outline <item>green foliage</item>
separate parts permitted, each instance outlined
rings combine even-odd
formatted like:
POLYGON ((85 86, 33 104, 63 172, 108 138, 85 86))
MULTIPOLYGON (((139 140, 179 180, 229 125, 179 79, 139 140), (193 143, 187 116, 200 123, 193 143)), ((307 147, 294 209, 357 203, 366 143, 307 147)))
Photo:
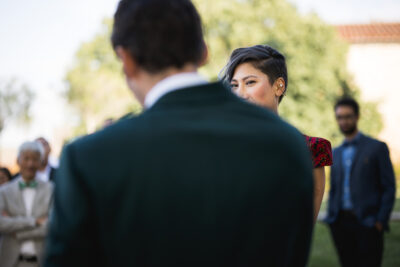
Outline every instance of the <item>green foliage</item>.
POLYGON ((114 118, 119 117, 128 112, 140 112, 140 105, 134 99, 130 91, 127 87, 122 71, 122 65, 117 59, 110 43, 111 25, 111 20, 104 20, 101 31, 89 42, 82 44, 76 55, 76 61, 72 69, 67 73, 66 78, 68 85, 67 96, 70 103, 77 108, 81 117, 81 124, 77 129, 76 134, 83 134, 93 131, 108 118, 114 118))
POLYGON ((362 131, 372 136, 377 136, 382 129, 383 128, 383 124, 382 120, 381 115, 378 110, 378 102, 361 102, 360 108, 361 112, 361 116, 360 120, 359 127, 362 131))
MULTIPOLYGON (((333 106, 336 99, 345 94, 355 96, 358 100, 358 90, 346 70, 346 58, 347 46, 339 40, 333 27, 325 24, 315 15, 300 16, 294 6, 283 0, 234 0, 230 1, 194 0, 203 20, 205 35, 209 50, 209 63, 199 71, 215 81, 233 49, 240 47, 261 44, 267 44, 279 50, 286 56, 289 75, 289 79, 287 95, 282 102, 279 111, 282 117, 297 127, 305 134, 327 138, 336 146, 342 138, 338 130, 334 117, 333 106)), ((111 48, 109 39, 111 28, 111 21, 107 20, 103 25, 102 31, 89 42, 83 44, 76 55, 76 64, 67 74, 69 89, 67 94, 70 102, 77 107, 82 117, 81 132, 92 130, 108 117, 116 117, 130 111, 138 112, 141 108, 132 99, 124 81, 121 70, 122 68, 111 48)), ((381 119, 374 103, 361 103, 362 111, 361 129, 368 134, 377 135, 382 127, 381 119)))
POLYGON ((16 119, 22 122, 27 122, 30 120, 29 113, 29 108, 34 96, 32 92, 27 85, 22 83, 15 79, 11 79, 6 81, 0 81, 0 134, 4 127, 6 122, 12 119, 16 119))
POLYGON ((394 166, 394 169, 396 181, 396 189, 397 187, 396 194, 397 199, 398 197, 397 206, 397 211, 399 211, 400 213, 400 164, 398 164, 394 166))

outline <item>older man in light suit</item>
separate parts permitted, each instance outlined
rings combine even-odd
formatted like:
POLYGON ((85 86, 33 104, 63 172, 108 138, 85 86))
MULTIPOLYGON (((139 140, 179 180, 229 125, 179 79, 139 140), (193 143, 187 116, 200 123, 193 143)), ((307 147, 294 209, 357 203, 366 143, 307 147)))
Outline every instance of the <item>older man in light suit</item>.
POLYGON ((13 181, 5 185, 0 188, 0 232, 2 236, 2 241, 0 245, 0 267, 32 267, 40 266, 43 250, 44 240, 46 233, 47 216, 53 188, 52 183, 39 181, 35 177, 44 154, 44 150, 41 144, 37 142, 26 142, 20 146, 17 162, 20 168, 20 175, 13 181))

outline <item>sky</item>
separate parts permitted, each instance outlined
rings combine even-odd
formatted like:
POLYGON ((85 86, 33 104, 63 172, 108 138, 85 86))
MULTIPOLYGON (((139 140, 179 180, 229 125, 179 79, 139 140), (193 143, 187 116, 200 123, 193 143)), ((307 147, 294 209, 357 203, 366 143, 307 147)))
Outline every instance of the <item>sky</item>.
POLYGON ((56 0, 0 0, 0 80, 15 78, 29 86, 36 95, 30 111, 33 120, 29 125, 22 128, 20 124, 12 123, 6 124, 6 128, 0 136, 0 147, 16 147, 24 141, 43 135, 51 141, 56 131, 73 120, 72 111, 67 104, 63 95, 66 86, 64 80, 66 71, 73 65, 75 53, 83 42, 88 41, 99 31, 103 18, 112 16, 117 4, 117 0, 56 0))
MULTIPOLYGON (((37 94, 30 111, 33 119, 29 126, 22 126, 9 122, 0 137, 0 147, 16 147, 24 141, 42 135, 46 137, 51 141, 57 130, 73 122, 73 113, 62 94, 65 89, 64 77, 67 70, 73 66, 74 55, 79 47, 83 42, 88 41, 98 32, 103 18, 112 16, 119 1, 112 0, 0 0, 0 80, 7 80, 13 77, 25 83, 37 94)), ((288 0, 296 5, 301 13, 316 12, 326 23, 335 24, 381 22, 400 22, 400 0, 288 0)), ((232 0, 216 0, 220 1, 234 1, 232 0)))
POLYGON ((378 22, 400 22, 400 0, 288 0, 296 5, 298 9, 301 13, 314 12, 321 18, 328 23, 333 24, 346 24, 378 22))

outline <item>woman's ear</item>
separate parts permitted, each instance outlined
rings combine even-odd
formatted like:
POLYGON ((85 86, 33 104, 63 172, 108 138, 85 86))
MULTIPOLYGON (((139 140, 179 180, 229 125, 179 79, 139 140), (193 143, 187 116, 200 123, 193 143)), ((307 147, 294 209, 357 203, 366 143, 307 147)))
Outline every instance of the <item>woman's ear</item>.
POLYGON ((285 80, 281 77, 279 77, 275 82, 273 88, 274 86, 275 95, 278 97, 282 96, 285 92, 286 91, 286 87, 285 80))

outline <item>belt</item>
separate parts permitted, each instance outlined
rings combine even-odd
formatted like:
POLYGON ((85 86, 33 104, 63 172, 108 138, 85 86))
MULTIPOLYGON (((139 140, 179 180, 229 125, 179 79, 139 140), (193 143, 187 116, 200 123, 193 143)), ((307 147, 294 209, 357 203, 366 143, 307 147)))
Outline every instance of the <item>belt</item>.
POLYGON ((338 215, 344 219, 346 219, 357 220, 357 216, 353 210, 342 210, 338 213, 340 214, 338 215))
POLYGON ((30 262, 38 262, 38 260, 37 256, 33 255, 21 255, 23 254, 19 255, 19 261, 30 262))
POLYGON ((355 212, 352 210, 340 210, 340 213, 346 216, 356 216, 355 212))

